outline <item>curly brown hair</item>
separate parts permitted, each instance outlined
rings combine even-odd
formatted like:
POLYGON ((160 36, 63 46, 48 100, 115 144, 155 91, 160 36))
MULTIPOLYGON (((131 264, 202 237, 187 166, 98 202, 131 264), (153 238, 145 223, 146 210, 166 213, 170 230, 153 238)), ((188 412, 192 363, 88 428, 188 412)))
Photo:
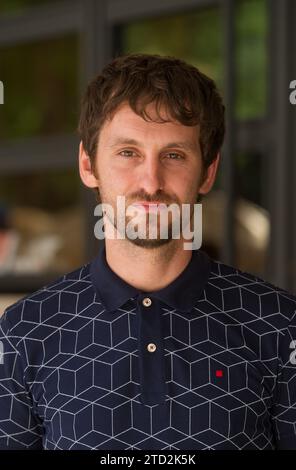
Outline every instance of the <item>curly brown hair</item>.
POLYGON ((112 118, 118 107, 125 102, 129 104, 132 110, 146 120, 152 120, 146 111, 146 106, 150 103, 154 103, 159 122, 167 122, 160 114, 160 110, 163 105, 171 118, 187 126, 200 125, 200 141, 204 170, 214 161, 223 143, 225 128, 224 114, 225 108, 221 97, 213 80, 206 76, 195 67, 180 59, 174 57, 146 54, 128 54, 114 59, 104 67, 101 73, 91 80, 82 99, 81 110, 78 129, 84 149, 90 158, 93 168, 96 153, 100 130, 107 118, 112 118))

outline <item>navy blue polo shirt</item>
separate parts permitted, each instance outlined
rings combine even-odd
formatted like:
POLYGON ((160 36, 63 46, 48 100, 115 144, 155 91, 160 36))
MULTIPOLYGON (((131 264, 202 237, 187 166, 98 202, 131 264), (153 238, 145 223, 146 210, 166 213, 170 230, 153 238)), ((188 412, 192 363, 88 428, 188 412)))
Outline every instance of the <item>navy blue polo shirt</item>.
POLYGON ((104 247, 95 259, 7 308, 1 320, 0 401, 0 449, 142 449, 146 450, 183 449, 296 449, 296 372, 295 357, 296 323, 296 297, 256 277, 211 259, 201 250, 193 251, 191 259, 182 273, 168 287, 149 293, 134 288, 114 273, 107 264, 104 247))

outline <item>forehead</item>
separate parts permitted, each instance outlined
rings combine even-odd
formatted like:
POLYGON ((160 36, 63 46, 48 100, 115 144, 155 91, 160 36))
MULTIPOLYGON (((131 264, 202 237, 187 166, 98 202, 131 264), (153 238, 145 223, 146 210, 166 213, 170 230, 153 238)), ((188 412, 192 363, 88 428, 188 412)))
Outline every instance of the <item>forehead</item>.
POLYGON ((170 141, 172 136, 188 139, 197 144, 199 137, 199 125, 191 126, 186 126, 172 118, 165 107, 160 108, 159 112, 157 112, 154 104, 152 103, 145 108, 145 111, 149 117, 149 120, 146 120, 141 116, 135 113, 127 103, 124 103, 117 108, 112 117, 106 120, 101 130, 101 134, 105 134, 105 137, 114 137, 118 134, 122 135, 123 134, 127 137, 135 136, 148 138, 150 137, 159 140, 164 139, 170 135, 170 141), (166 122, 161 121, 163 120, 168 121, 166 122), (162 120, 160 121, 160 116, 162 120))

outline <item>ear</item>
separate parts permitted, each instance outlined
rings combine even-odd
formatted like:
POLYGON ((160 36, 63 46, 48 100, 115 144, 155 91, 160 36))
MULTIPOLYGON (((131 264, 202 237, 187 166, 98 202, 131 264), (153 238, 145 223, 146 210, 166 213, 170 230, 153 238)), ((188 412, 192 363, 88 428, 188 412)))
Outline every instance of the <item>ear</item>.
POLYGON ((85 151, 82 142, 80 142, 79 149, 79 169, 80 177, 82 181, 87 187, 92 188, 98 187, 98 180, 94 174, 93 174, 91 166, 91 161, 89 156, 85 151))
POLYGON ((220 159, 220 152, 219 152, 216 157, 214 161, 210 164, 206 171, 204 179, 199 189, 199 193, 202 194, 207 194, 211 189, 214 184, 219 163, 220 159))

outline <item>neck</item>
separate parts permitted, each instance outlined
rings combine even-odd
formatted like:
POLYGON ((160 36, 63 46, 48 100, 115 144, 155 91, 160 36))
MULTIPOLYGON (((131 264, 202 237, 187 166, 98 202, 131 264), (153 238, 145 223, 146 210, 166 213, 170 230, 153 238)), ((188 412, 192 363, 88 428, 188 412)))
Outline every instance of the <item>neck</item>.
POLYGON ((180 240, 172 240, 165 245, 155 248, 146 248, 137 246, 127 240, 105 239, 106 253, 106 259, 108 264, 113 271, 126 282, 139 290, 149 292, 155 291, 164 288, 176 279, 186 267, 190 261, 192 254, 192 250, 183 250, 183 242, 180 240))

